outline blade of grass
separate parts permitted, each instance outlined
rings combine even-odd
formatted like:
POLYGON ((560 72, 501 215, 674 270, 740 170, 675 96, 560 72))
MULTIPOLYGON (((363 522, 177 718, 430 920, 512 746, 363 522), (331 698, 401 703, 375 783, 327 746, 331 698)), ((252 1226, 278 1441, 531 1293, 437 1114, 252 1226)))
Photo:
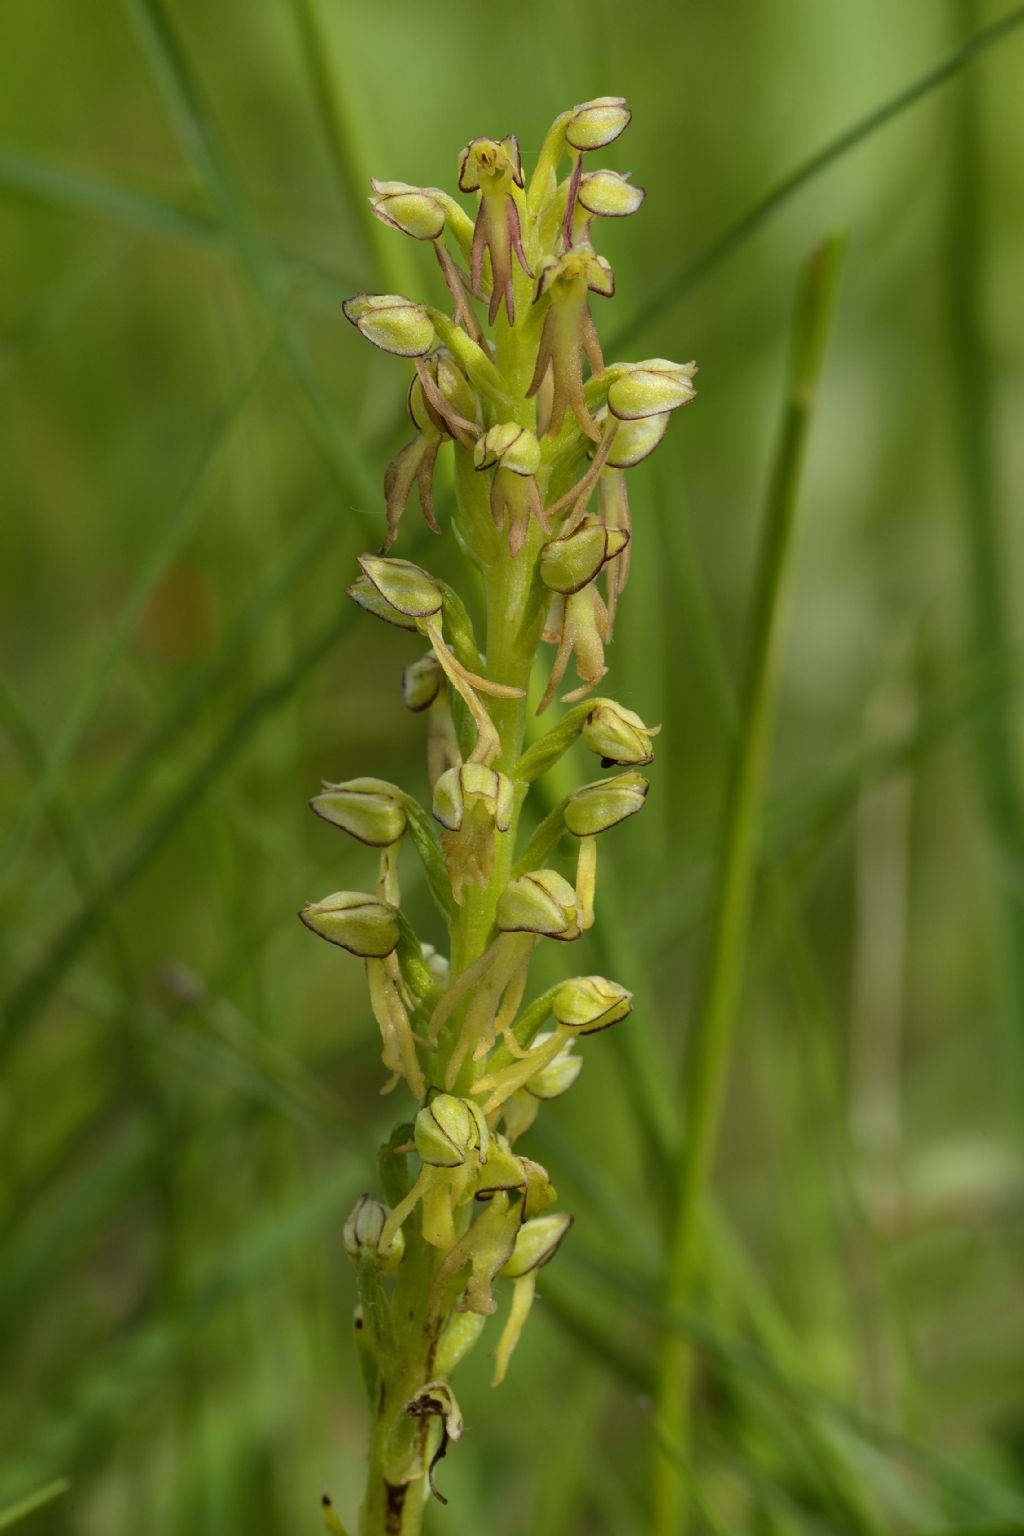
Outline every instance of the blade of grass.
POLYGON ((956 689, 950 697, 921 710, 917 724, 892 740, 857 751, 845 762, 805 783, 777 793, 770 805, 765 843, 769 851, 791 845, 800 836, 833 822, 853 808, 866 787, 922 762, 932 751, 949 742, 959 732, 971 729, 993 709, 1003 710, 1024 685, 1024 668, 1019 654, 1009 654, 997 668, 985 668, 956 689))
POLYGON ((116 673, 147 602, 187 539, 203 494, 241 416, 254 395, 272 351, 270 345, 262 350, 254 367, 212 431, 185 488, 170 514, 166 517, 112 629, 111 640, 65 714, 50 751, 0 859, 0 877, 6 877, 21 856, 66 773, 78 743, 116 673))
POLYGON ((280 323, 281 354, 297 387, 309 424, 346 494, 354 499, 353 512, 375 536, 380 531, 376 519, 367 511, 379 501, 378 487, 355 440, 342 418, 335 412, 312 367, 303 340, 282 310, 285 292, 284 272, 258 230, 221 144, 212 117, 161 0, 123 0, 163 95, 183 148, 236 247, 239 262, 260 307, 275 326, 280 323))
MULTIPOLYGON (((0 153, 0 194, 39 206, 88 216, 139 234, 212 245, 223 245, 228 238, 221 222, 212 215, 58 164, 51 163, 21 152, 0 153)), ((360 285, 354 277, 327 267, 302 252, 276 242, 271 246, 277 258, 297 280, 308 274, 325 301, 334 307, 360 285)))
POLYGON ((248 700, 109 875, 97 898, 87 903, 65 923, 40 960, 9 994, 4 1007, 5 1030, 0 1043, 0 1057, 11 1048, 50 997, 68 970, 95 935, 104 909, 128 891, 154 860, 255 733, 275 712, 285 705, 305 678, 327 656, 359 611, 351 606, 339 610, 300 650, 291 664, 251 695, 248 700))
POLYGON ((0 1511, 0 1530, 6 1530, 65 1494, 70 1490, 70 1481, 65 1478, 59 1478, 14 1504, 0 1511))
POLYGON ((8 196, 90 215, 141 233, 172 236, 193 241, 208 241, 222 238, 222 232, 216 220, 209 215, 126 188, 82 172, 46 162, 29 155, 9 150, 0 154, 0 189, 8 196))
MULTIPOLYGON (((823 1235, 818 1248, 836 1256, 837 1282, 856 1287, 847 1262, 851 1247, 877 1276, 883 1269, 875 1228, 867 1218, 852 1172, 853 1158, 841 1072, 832 1043, 841 1037, 805 922, 799 894, 782 847, 763 852, 762 862, 766 903, 770 911, 806 1045, 806 1058, 792 1076, 811 1103, 830 1106, 823 1118, 823 1151, 833 1172, 842 1207, 831 1217, 838 1230, 823 1235)), ((671 553, 672 580, 686 598, 680 606, 698 677, 710 708, 732 749, 738 728, 737 703, 689 521, 678 516, 664 519, 664 544, 671 553)), ((741 1247, 720 1216, 713 1224, 716 1289, 723 1281, 733 1290, 740 1279, 744 1304, 760 1338, 795 1370, 801 1365, 797 1341, 741 1247)), ((873 1514, 860 1497, 857 1477, 851 1477, 829 1440, 816 1441, 815 1453, 833 1465, 853 1522, 865 1530, 875 1526, 873 1514)), ((806 1148, 802 1147, 796 1165, 806 1163, 806 1148)), ((787 1108, 781 1109, 781 1120, 786 1124, 787 1108)))
MULTIPOLYGON (((949 200, 949 280, 948 309, 954 397, 954 430, 959 451, 965 591, 973 644, 982 666, 999 667, 1011 648, 1005 581, 1006 556, 1002 546, 994 437, 998 411, 984 329, 985 279, 985 185, 980 96, 976 77, 963 80, 958 93, 949 200)), ((990 841, 999 924, 999 969, 1003 1003, 1010 1024, 1011 1054, 1016 1075, 1020 1109, 1024 1112, 1024 796, 1021 787, 1015 723, 1006 707, 996 707, 979 722, 977 731, 978 769, 990 841)), ((970 25, 978 14, 974 0, 955 0, 954 14, 960 23, 970 25)))
MULTIPOLYGON (((336 505, 332 502, 316 512, 307 528, 301 529, 273 562, 270 574, 230 625, 218 652, 208 664, 195 670, 150 731, 128 757, 121 770, 83 815, 90 831, 96 834, 115 813, 120 820, 149 784, 153 771, 166 763, 171 748, 179 754, 190 729, 206 715, 207 708, 221 686, 238 675, 242 661, 253 642, 261 636, 266 620, 275 612, 310 565, 340 531, 336 505)), ((52 863, 18 905, 24 926, 30 928, 33 914, 51 901, 57 865, 52 863)))
POLYGON ((344 52, 333 47, 319 0, 291 0, 291 7, 322 130, 338 183, 355 214, 374 258, 384 291, 395 293, 410 293, 415 280, 405 241, 394 239, 391 232, 371 213, 368 200, 369 177, 367 147, 363 124, 366 120, 365 110, 356 99, 357 87, 344 52))
MULTIPOLYGON (((665 1290, 666 1306, 684 1305, 691 1295, 697 1272, 702 1211, 714 1153, 739 993, 757 855, 761 788, 770 735, 775 656, 778 646, 780 605, 789 566, 801 473, 813 402, 832 316, 844 243, 835 235, 815 251, 805 267, 797 306, 787 398, 776 461, 769 490, 764 533, 752 609, 741 698, 741 727, 725 800, 712 928, 685 1076, 685 1150, 680 1167, 675 1218, 671 1234, 665 1290)), ((686 1340, 674 1334, 664 1341, 658 1368, 657 1418, 685 1460, 688 1455, 693 1356, 686 1340)), ((654 1530, 657 1536, 677 1536, 686 1528, 687 1496, 677 1466, 658 1453, 653 1466, 654 1530)))
MULTIPOLYGON (((106 922, 112 964, 126 996, 133 996, 136 990, 134 971, 126 938, 103 901, 102 883, 85 836, 74 809, 59 784, 54 784, 43 805, 43 810, 49 821, 64 864, 80 900, 97 903, 100 920, 106 922)), ((46 757, 31 724, 5 680, 0 676, 0 716, 10 739, 21 757, 32 783, 44 783, 47 776, 46 757)), ((5 938, 9 938, 12 924, 8 923, 5 938)))
MULTIPOLYGON (((760 1347, 767 1351, 786 1374, 799 1378, 806 1367, 788 1325, 750 1263, 723 1213, 709 1201, 709 1256, 714 1269, 714 1291, 732 1295, 753 1331, 760 1347)), ((599 1230, 616 1234, 619 1249, 629 1254, 634 1265, 652 1277, 657 1271, 657 1257, 650 1232, 634 1209, 625 1203, 580 1153, 573 1139, 545 1121, 536 1132, 540 1152, 551 1149, 550 1164, 566 1171, 574 1186, 574 1193, 588 1204, 599 1230)), ((845 1532, 877 1530, 877 1523, 860 1487, 857 1470, 850 1466, 842 1446, 837 1444, 833 1426, 808 1413, 804 1426, 804 1437, 815 1458, 824 1484, 829 1487, 837 1508, 842 1510, 845 1532)), ((643 1391, 654 1387, 654 1368, 644 1365, 649 1377, 643 1391)))
MULTIPOLYGON (((998 1520, 1024 1518, 1024 1504, 1018 1492, 934 1450, 905 1433, 865 1413, 804 1378, 781 1368, 770 1350, 726 1336, 693 1307, 668 1308, 659 1298, 656 1280, 626 1268, 620 1254, 613 1262, 595 1253, 578 1239, 563 1249, 564 1262, 545 1276, 546 1291, 557 1292, 571 1311, 590 1287, 611 1297, 618 1307, 636 1308, 639 1317, 693 1340, 730 1375, 759 1383, 799 1407, 821 1413, 866 1442, 895 1457, 931 1480, 936 1489, 970 1509, 963 1518, 998 1520)), ((594 1345, 610 1365, 617 1357, 617 1352, 595 1339, 594 1345)), ((646 1374, 638 1375, 634 1361, 623 1380, 648 1380, 646 1374)))
POLYGON ((105 242, 102 248, 87 251, 83 259, 73 265, 30 312, 9 328, 0 341, 0 385, 5 384, 28 352, 60 328, 98 283, 112 272, 123 253, 121 247, 113 248, 105 242))
POLYGON ((711 242, 665 283, 654 289, 628 320, 613 335, 606 345, 614 352, 631 345, 651 321, 663 319, 665 311, 752 236, 785 203, 812 180, 897 117, 951 79, 990 48, 1007 39, 1024 21, 1024 5, 1018 5, 992 24, 977 31, 940 62, 817 150, 776 183, 757 203, 711 242))
POLYGON ((333 502, 321 508, 275 562, 266 581, 256 591, 227 630, 220 649, 208 665, 195 672, 160 719, 127 760, 124 767, 99 798, 90 818, 101 824, 114 813, 122 816, 125 809, 145 789, 155 768, 165 761, 168 750, 175 744, 180 745, 191 726, 200 719, 220 686, 235 675, 251 643, 261 635, 265 624, 316 559, 340 532, 336 506, 333 502))
POLYGON ((65 1278, 69 1256, 84 1234, 93 1232, 104 1215, 115 1206, 121 1205, 143 1180, 153 1148, 153 1131, 137 1118, 110 1135, 96 1154, 88 1157, 83 1143, 91 1139, 91 1130, 84 1136, 77 1135, 70 1141, 64 1161, 65 1171, 73 1167, 74 1173, 61 1178, 43 1212, 29 1211, 24 1218, 23 1229, 15 1228, 5 1240, 5 1260, 0 1282, 0 1332, 5 1337, 23 1324, 27 1309, 38 1301, 47 1286, 65 1278))
POLYGON ((172 1319, 160 1316, 133 1330, 121 1348, 106 1348, 76 1380, 66 1403, 52 1406, 46 1418, 33 1424, 17 1455, 0 1475, 0 1498, 19 1498, 22 1490, 49 1478, 55 1465, 66 1467, 72 1474, 102 1448, 109 1432, 122 1430, 133 1404, 164 1385, 213 1313, 251 1285, 262 1281, 286 1255, 314 1241, 352 1202, 368 1170, 359 1160, 350 1157, 326 1174, 302 1182, 290 1200, 241 1233, 205 1263, 199 1276, 190 1285, 172 1319))

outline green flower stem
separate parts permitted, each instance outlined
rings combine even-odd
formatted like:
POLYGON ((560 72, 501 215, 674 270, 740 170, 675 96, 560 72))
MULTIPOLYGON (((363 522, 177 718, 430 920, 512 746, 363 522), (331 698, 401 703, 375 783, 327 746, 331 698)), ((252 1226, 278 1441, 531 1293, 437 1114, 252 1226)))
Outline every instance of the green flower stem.
MULTIPOLYGON (((403 1455, 414 1459, 424 1470, 437 1441, 436 1419, 408 1419, 403 1408, 433 1376, 442 1319, 430 1310, 429 1299, 444 1255, 426 1243, 416 1223, 406 1223, 406 1253, 397 1279, 393 1305, 396 1356, 393 1370, 381 1390, 370 1445, 367 1484, 360 1525, 361 1536, 416 1536, 421 1528, 427 1479, 422 1475, 403 1483, 395 1479, 403 1455)), ((493 539, 484 481, 462 455, 456 477, 459 523, 471 541, 474 534, 487 538, 494 549, 483 566, 486 613, 486 674, 491 680, 522 689, 522 698, 488 698, 488 709, 502 746, 494 767, 507 773, 523 754, 528 714, 527 690, 540 642, 545 605, 537 600, 537 560, 546 535, 532 527, 522 550, 513 558, 503 536, 493 539)), ((457 977, 482 956, 493 936, 495 908, 511 874, 520 812, 526 786, 517 793, 513 823, 496 841, 493 874, 484 886, 469 885, 450 922, 451 976, 457 977)), ((533 428, 536 406, 522 394, 530 371, 524 367, 516 331, 506 330, 500 352, 502 393, 511 405, 510 418, 533 428)), ((447 1031, 430 1071, 433 1081, 442 1083, 458 1031, 447 1031)), ((455 1091, 465 1093, 479 1068, 470 1059, 461 1073, 455 1091)))
MULTIPOLYGON (((698 1273, 704 1199, 712 1167, 741 984, 756 864, 762 782, 769 744, 780 607, 790 563, 801 473, 813 403, 834 306, 844 241, 835 235, 814 252, 805 267, 797 308, 787 400, 769 495, 741 698, 741 727, 726 795, 721 836, 718 882, 708 953, 685 1076, 685 1136, 671 1236, 664 1297, 666 1310, 680 1310, 690 1304, 698 1273)), ((692 1344, 686 1337, 667 1332, 660 1348, 656 1400, 656 1437, 672 1448, 671 1458, 656 1447, 652 1478, 655 1536, 678 1536, 686 1527, 691 1502, 681 1468, 689 1464, 695 1363, 692 1344)))
POLYGON ((404 1412, 404 1407, 431 1378, 440 1329, 438 1322, 428 1316, 428 1298, 442 1256, 425 1242, 415 1225, 409 1224, 406 1252, 396 1286, 392 1308, 396 1337, 395 1366, 380 1389, 369 1449, 366 1493, 360 1516, 360 1536, 417 1536, 421 1528, 426 1489, 423 1477, 404 1482, 396 1475, 403 1457, 416 1459, 421 1466, 425 1463, 435 1430, 430 1419, 410 1419, 404 1412))
MULTIPOLYGON (((954 142, 951 157, 948 318, 955 391, 954 436, 958 452, 965 598, 975 655, 984 670, 998 673, 1012 649, 1013 627, 1002 560, 1000 491, 996 466, 995 424, 999 414, 986 347, 982 301, 985 290, 985 195, 982 103, 977 76, 963 79, 959 88, 954 142)), ((1019 874, 1024 861, 1024 801, 1017 764, 1019 741, 1010 704, 999 703, 982 718, 976 733, 979 779, 990 839, 999 940, 998 976, 1004 1013, 1010 1024, 1009 1052, 1021 1105, 1024 1109, 1024 892, 1019 874)), ((958 26, 970 26, 977 18, 976 0, 954 0, 953 14, 958 26)))

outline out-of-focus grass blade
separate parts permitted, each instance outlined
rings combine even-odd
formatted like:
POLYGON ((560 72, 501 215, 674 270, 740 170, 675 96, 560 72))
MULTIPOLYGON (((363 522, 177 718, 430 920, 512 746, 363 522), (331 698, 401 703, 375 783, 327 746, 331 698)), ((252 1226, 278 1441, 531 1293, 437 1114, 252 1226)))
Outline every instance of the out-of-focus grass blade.
POLYGON ((280 319, 282 355, 296 383, 311 426, 347 494, 355 499, 351 510, 375 535, 380 532, 377 520, 366 510, 377 503, 380 494, 356 440, 332 405, 315 374, 302 341, 283 312, 284 288, 282 269, 256 227, 220 143, 216 129, 161 0, 124 0, 169 108, 183 146, 235 244, 239 260, 262 310, 276 324, 280 319))
POLYGON ((940 62, 816 151, 773 186, 755 205, 711 242, 669 280, 653 290, 631 317, 614 333, 607 345, 614 352, 629 346, 642 331, 739 247, 784 203, 827 168, 958 73, 987 50, 1009 37, 1024 21, 1024 5, 1019 5, 969 38, 940 62))
MULTIPOLYGON (((0 195, 91 217, 136 233, 208 244, 224 244, 227 237, 222 223, 210 214, 152 196, 92 175, 22 153, 0 152, 0 195)), ((317 290, 334 307, 360 285, 353 276, 327 267, 291 247, 273 244, 274 255, 297 278, 308 275, 317 290)))
POLYGON ((208 1323, 212 1313, 247 1287, 259 1281, 290 1252, 315 1240, 325 1227, 350 1205, 367 1175, 368 1167, 353 1157, 324 1177, 301 1183, 298 1195, 239 1235, 204 1266, 203 1272, 182 1298, 172 1320, 163 1318, 136 1328, 120 1350, 108 1350, 76 1379, 67 1405, 55 1409, 29 1435, 19 1451, 16 1463, 0 1471, 0 1498, 12 1500, 22 1497, 22 1489, 48 1479, 58 1464, 72 1472, 123 1424, 132 1404, 153 1390, 155 1384, 166 1380, 181 1354, 193 1347, 196 1332, 208 1323))
MULTIPOLYGON (((606 1178, 581 1155, 573 1142, 548 1121, 540 1121, 535 1132, 539 1149, 546 1156, 550 1146, 550 1165, 566 1171, 603 1231, 615 1234, 617 1251, 628 1253, 633 1267, 652 1277, 657 1273, 658 1257, 651 1235, 633 1208, 619 1196, 606 1178)), ((779 1368, 798 1377, 802 1363, 769 1294, 753 1274, 720 1212, 710 1207, 708 1227, 713 1249, 711 1263, 715 1286, 734 1295, 754 1329, 759 1345, 770 1351, 779 1368)), ((805 1437, 838 1507, 842 1509, 846 1532, 872 1529, 874 1523, 859 1486, 858 1474, 851 1467, 826 1426, 809 1414, 805 1427, 805 1437)), ((585 1313, 579 1325, 604 1340, 608 1330, 588 1324, 585 1313)), ((560 1309, 560 1320, 569 1328, 572 1308, 568 1302, 560 1309)), ((653 1384, 654 1370, 645 1363, 644 1368, 653 1384)))
POLYGON ((38 963, 9 994, 4 1007, 4 1032, 0 1042, 0 1057, 9 1049, 52 995, 60 981, 95 934, 105 908, 128 890, 147 868, 257 730, 269 718, 286 703, 317 664, 325 658, 358 613, 353 604, 339 610, 297 654, 292 664, 253 694, 121 860, 116 864, 97 897, 65 923, 38 963))
POLYGON ((209 215, 148 196, 76 170, 48 163, 28 155, 8 151, 0 154, 0 190, 6 195, 95 216, 139 232, 212 242, 223 236, 216 220, 209 215))
MULTIPOLYGON (((49 821, 64 864, 79 898, 84 903, 96 902, 101 920, 107 921, 110 955, 127 993, 134 991, 133 969, 126 939, 103 900, 103 885, 75 810, 60 784, 54 784, 43 807, 49 821)), ((0 715, 9 737, 21 757, 32 782, 38 784, 46 783, 47 759, 31 724, 5 679, 0 676, 0 715)), ((5 952, 13 923, 9 921, 1 950, 5 952)), ((19 902, 19 917, 23 913, 25 904, 19 902)))
MULTIPOLYGON (((924 761, 926 757, 994 706, 994 702, 1019 691, 1024 685, 1024 674, 1003 667, 996 676, 968 682, 949 698, 922 711, 914 728, 890 741, 856 751, 843 763, 789 789, 779 791, 766 803, 761 850, 763 859, 776 860, 803 837, 825 843, 852 810, 865 788, 924 761)), ((709 863, 695 866, 684 881, 675 875, 671 882, 671 903, 659 889, 645 910, 646 936, 654 951, 677 938, 680 924, 694 924, 706 910, 712 874, 709 863)), ((636 943, 630 919, 635 916, 627 911, 623 915, 626 942, 636 943)))
MULTIPOLYGON (((982 666, 999 668, 1010 650, 1012 635, 1007 596, 1006 541, 1001 525, 996 463, 996 436, 999 409, 985 337, 986 200, 981 98, 975 77, 961 81, 956 103, 955 141, 950 159, 948 308, 956 408, 953 415, 960 460, 962 533, 966 558, 962 564, 973 643, 982 666)), ((1006 1006, 1011 1016, 1011 1052, 1016 1070, 1019 1107, 1024 1112, 1024 790, 1020 781, 1018 725, 1004 704, 996 706, 978 722, 979 772, 994 864, 1001 977, 1006 1006)), ((977 19, 975 0, 958 0, 955 11, 969 26, 977 19)))
MULTIPOLYGON (((671 1231, 666 1279, 668 1308, 688 1302, 697 1276, 704 1197, 711 1173, 741 984, 760 833, 762 780, 769 749, 775 662, 779 641, 779 613, 791 557, 802 469, 813 403, 833 313, 845 241, 834 235, 815 251, 806 264, 798 297, 786 399, 770 485, 749 626, 738 735, 724 804, 711 932, 685 1076, 685 1145, 678 1171, 677 1203, 671 1231)), ((661 1426, 687 1460, 693 1358, 682 1336, 671 1335, 661 1350, 656 1414, 661 1426)), ((654 1460, 654 1530, 658 1536, 678 1536, 685 1524, 686 1494, 676 1466, 659 1455, 654 1460)))
POLYGON ((4 385, 27 352, 59 329, 94 287, 112 271, 124 252, 105 244, 101 250, 91 250, 65 273, 38 304, 28 313, 11 326, 0 340, 0 385, 4 385))
MULTIPOLYGON (((77 835, 77 827, 73 824, 70 809, 59 787, 55 786, 42 808, 47 816, 64 861, 80 896, 84 900, 96 893, 95 879, 88 856, 77 835)), ((31 723, 6 679, 0 676, 0 721, 31 782, 37 782, 45 774, 46 757, 31 723)))
POLYGON ((345 52, 333 48, 319 0, 291 0, 302 51, 325 141, 338 182, 356 216, 374 256, 384 291, 403 294, 413 291, 414 273, 405 242, 373 216, 368 203, 370 171, 366 152, 364 118, 355 101, 357 84, 351 77, 345 52))
POLYGON ((0 1332, 7 1335, 19 1325, 29 1302, 40 1295, 45 1286, 64 1275, 68 1255, 83 1234, 95 1228, 103 1214, 137 1188, 146 1161, 153 1151, 153 1136, 140 1119, 128 1123, 111 1138, 99 1153, 84 1161, 79 1137, 66 1150, 65 1168, 75 1156, 75 1177, 55 1193, 51 1209, 43 1217, 29 1213, 24 1220, 25 1231, 13 1230, 5 1240, 4 1266, 0 1272, 0 1332))
POLYGON ((91 816, 100 822, 116 812, 119 816, 147 785, 151 774, 173 744, 180 743, 192 723, 201 716, 220 685, 232 677, 252 641, 260 636, 266 622, 304 573, 340 532, 336 505, 332 503, 320 509, 275 562, 266 581, 252 595, 228 629, 219 650, 209 664, 196 670, 161 718, 128 759, 124 767, 101 796, 91 816))
POLYGON ((766 821, 765 847, 769 854, 790 844, 801 835, 835 823, 852 809, 866 788, 919 763, 961 731, 973 729, 993 710, 1004 710, 1012 697, 1024 688, 1024 660, 1018 652, 1007 655, 1000 667, 980 669, 947 697, 922 709, 915 725, 904 734, 855 752, 847 761, 801 784, 777 792, 770 804, 766 821))
MULTIPOLYGON (((1017 1492, 958 1461, 951 1460, 898 1429, 876 1419, 803 1378, 780 1367, 772 1352, 725 1335, 694 1308, 668 1308, 658 1298, 654 1280, 627 1269, 620 1259, 612 1263, 577 1240, 564 1246, 558 1266, 545 1277, 545 1286, 557 1288, 572 1310, 575 1306, 574 1297, 592 1287, 614 1299, 618 1306, 635 1309, 639 1318, 659 1322, 673 1332, 685 1333, 728 1374, 756 1381, 807 1412, 819 1414, 925 1475, 937 1489, 974 1511, 965 1517, 996 1521, 1024 1519, 1024 1500, 1017 1492), (570 1281, 563 1272, 568 1269, 574 1273, 570 1281)), ((610 1363, 617 1357, 613 1349, 602 1356, 610 1363)))
POLYGON ((67 1478, 59 1478, 14 1504, 0 1511, 0 1530, 7 1530, 69 1491, 71 1485, 67 1478))
POLYGON ((122 660, 144 607, 188 537, 202 494, 238 422, 260 382, 272 348, 265 348, 213 431, 181 497, 164 522, 112 629, 112 636, 99 661, 70 704, 49 753, 0 860, 0 875, 6 876, 23 852, 68 768, 77 745, 122 660))
MULTIPOLYGON (((153 771, 165 761, 172 746, 178 753, 189 729, 201 718, 219 687, 237 674, 240 663, 252 643, 262 634, 264 625, 318 555, 341 531, 335 503, 324 506, 282 551, 265 580, 229 626, 219 650, 210 662, 194 671, 163 714, 126 761, 123 768, 84 815, 90 830, 97 831, 115 814, 123 820, 126 810, 148 786, 153 771)), ((36 882, 22 904, 27 921, 50 897, 57 868, 53 864, 36 882)), ((0 711, 4 708, 5 693, 0 679, 0 711)))

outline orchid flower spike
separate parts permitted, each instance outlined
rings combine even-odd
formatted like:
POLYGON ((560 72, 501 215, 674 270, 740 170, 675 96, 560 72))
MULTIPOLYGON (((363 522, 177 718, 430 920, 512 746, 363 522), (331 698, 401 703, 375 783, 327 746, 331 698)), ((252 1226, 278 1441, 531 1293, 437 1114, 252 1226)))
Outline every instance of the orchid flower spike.
MULTIPOLYGON (((633 546, 627 480, 663 439, 676 412, 694 399, 696 364, 655 357, 605 363, 590 300, 615 297, 615 273, 598 247, 608 220, 636 214, 646 197, 628 173, 599 164, 631 122, 630 107, 620 96, 600 96, 558 114, 526 179, 517 138, 473 138, 459 156, 457 192, 387 179, 372 182, 371 213, 392 233, 435 253, 450 300, 443 309, 401 294, 356 294, 342 310, 363 340, 404 362, 411 433, 384 473, 382 548, 362 555, 348 593, 361 608, 417 643, 403 662, 401 701, 425 723, 428 793, 425 803, 384 778, 338 776, 312 797, 313 810, 377 862, 377 882, 309 903, 299 915, 312 932, 362 961, 388 1089, 403 1083, 411 1101, 379 1154, 380 1195, 361 1195, 340 1236, 358 1280, 357 1352, 375 1422, 361 1528, 383 1529, 401 1508, 419 1515, 439 1458, 462 1436, 463 1417, 448 1378, 489 1329, 499 1383, 527 1320, 540 1268, 554 1259, 569 1227, 546 1169, 523 1150, 544 1104, 571 1090, 602 1033, 631 1015, 633 992, 603 976, 581 975, 530 988, 538 949, 551 964, 595 923, 600 839, 643 809, 657 729, 609 696, 588 697, 608 671, 607 652, 633 546), (538 803, 532 788, 578 743, 612 773, 538 803), (423 944, 404 909, 399 877, 414 858, 446 932, 423 944), (551 706, 573 661, 577 675, 551 725, 531 738, 526 706, 545 641, 556 648, 538 713, 551 706), (438 575, 393 548, 413 532, 405 509, 416 498, 428 530, 445 538, 438 575), (463 559, 473 570, 464 601, 454 571, 463 559)), ((377 677, 374 658, 361 652, 353 664, 377 677)), ((341 1520, 327 1503, 326 1525, 337 1536, 341 1520)), ((336 749, 347 753, 356 738, 341 732, 336 749)))

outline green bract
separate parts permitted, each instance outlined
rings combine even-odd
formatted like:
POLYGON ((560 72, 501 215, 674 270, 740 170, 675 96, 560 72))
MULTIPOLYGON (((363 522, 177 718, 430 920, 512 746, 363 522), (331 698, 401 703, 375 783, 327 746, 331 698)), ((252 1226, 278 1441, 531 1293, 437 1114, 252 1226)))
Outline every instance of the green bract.
POLYGON ((637 714, 610 700, 600 700, 587 716, 581 732, 582 739, 587 747, 602 759, 603 766, 644 766, 653 761, 654 754, 651 739, 661 727, 648 728, 637 714))
POLYGON ((555 870, 538 870, 512 881, 502 893, 497 903, 496 920, 498 928, 504 932, 522 932, 562 939, 575 938, 578 934, 576 897, 572 886, 555 870))
POLYGON ((605 780, 596 781, 573 792, 568 799, 564 813, 565 827, 577 837, 593 836, 611 828, 641 810, 649 789, 649 781, 638 773, 627 772, 605 780))
POLYGON ((400 936, 399 914, 389 903, 360 892, 341 891, 306 906, 299 912, 302 921, 321 937, 363 958, 386 958, 397 948, 400 936))
POLYGON ((586 976, 563 983, 556 991, 551 1011, 559 1024, 575 1033, 584 1034, 595 1033, 625 1018, 632 1011, 632 993, 618 984, 599 976, 586 976))

